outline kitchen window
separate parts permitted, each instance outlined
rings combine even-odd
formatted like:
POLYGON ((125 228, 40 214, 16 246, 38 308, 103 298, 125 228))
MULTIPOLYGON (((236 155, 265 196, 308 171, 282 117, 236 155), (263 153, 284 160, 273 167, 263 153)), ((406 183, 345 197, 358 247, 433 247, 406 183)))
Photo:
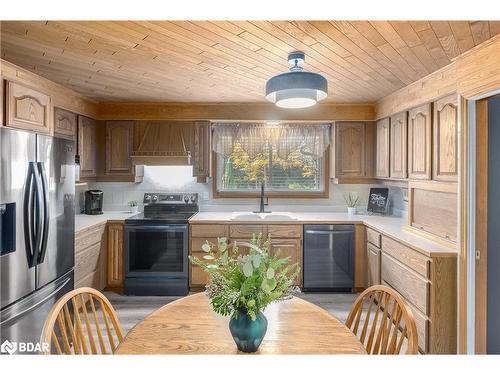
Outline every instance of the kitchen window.
POLYGON ((328 148, 330 141, 330 124, 280 124, 276 125, 239 123, 221 123, 212 125, 213 135, 212 142, 215 166, 214 197, 247 197, 259 195, 261 183, 265 183, 266 195, 277 197, 289 197, 293 196, 312 197, 326 197, 328 193, 328 148))

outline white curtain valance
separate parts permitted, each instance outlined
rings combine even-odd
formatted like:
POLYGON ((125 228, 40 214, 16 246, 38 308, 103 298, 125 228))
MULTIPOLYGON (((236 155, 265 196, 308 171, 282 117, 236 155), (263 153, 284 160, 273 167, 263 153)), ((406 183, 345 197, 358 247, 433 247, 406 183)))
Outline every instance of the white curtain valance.
POLYGON ((212 149, 218 153, 227 156, 231 155, 236 144, 237 144, 253 158, 267 150, 269 145, 276 151, 279 157, 286 158, 292 153, 298 151, 306 155, 321 157, 330 143, 330 124, 283 124, 271 125, 259 123, 215 123, 211 125, 213 130, 212 145, 212 149))

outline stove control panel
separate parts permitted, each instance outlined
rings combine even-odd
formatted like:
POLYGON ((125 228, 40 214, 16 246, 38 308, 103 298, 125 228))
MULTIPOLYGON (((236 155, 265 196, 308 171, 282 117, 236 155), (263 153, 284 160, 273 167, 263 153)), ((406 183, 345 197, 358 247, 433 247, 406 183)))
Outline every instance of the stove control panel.
POLYGON ((145 193, 143 203, 146 204, 162 203, 175 204, 193 204, 193 205, 198 203, 198 193, 145 193))

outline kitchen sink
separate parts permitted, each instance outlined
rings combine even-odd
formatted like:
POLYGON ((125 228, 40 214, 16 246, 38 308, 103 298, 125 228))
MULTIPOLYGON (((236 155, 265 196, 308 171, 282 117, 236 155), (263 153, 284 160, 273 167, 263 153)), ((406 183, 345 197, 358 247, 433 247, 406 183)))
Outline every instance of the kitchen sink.
POLYGON ((231 220, 246 221, 276 221, 293 220, 297 220, 297 218, 293 216, 293 214, 286 212, 257 213, 249 212, 234 212, 231 217, 231 220))

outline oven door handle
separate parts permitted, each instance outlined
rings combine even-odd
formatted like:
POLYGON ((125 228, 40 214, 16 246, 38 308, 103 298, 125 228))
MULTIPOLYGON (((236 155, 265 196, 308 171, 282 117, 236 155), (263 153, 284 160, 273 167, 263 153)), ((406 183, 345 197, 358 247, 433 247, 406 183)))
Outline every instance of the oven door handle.
POLYGON ((188 226, 189 225, 156 225, 152 226, 146 225, 148 226, 139 225, 141 226, 131 225, 127 225, 126 224, 125 229, 134 230, 144 230, 149 231, 164 230, 168 231, 183 230, 187 230, 188 226))

